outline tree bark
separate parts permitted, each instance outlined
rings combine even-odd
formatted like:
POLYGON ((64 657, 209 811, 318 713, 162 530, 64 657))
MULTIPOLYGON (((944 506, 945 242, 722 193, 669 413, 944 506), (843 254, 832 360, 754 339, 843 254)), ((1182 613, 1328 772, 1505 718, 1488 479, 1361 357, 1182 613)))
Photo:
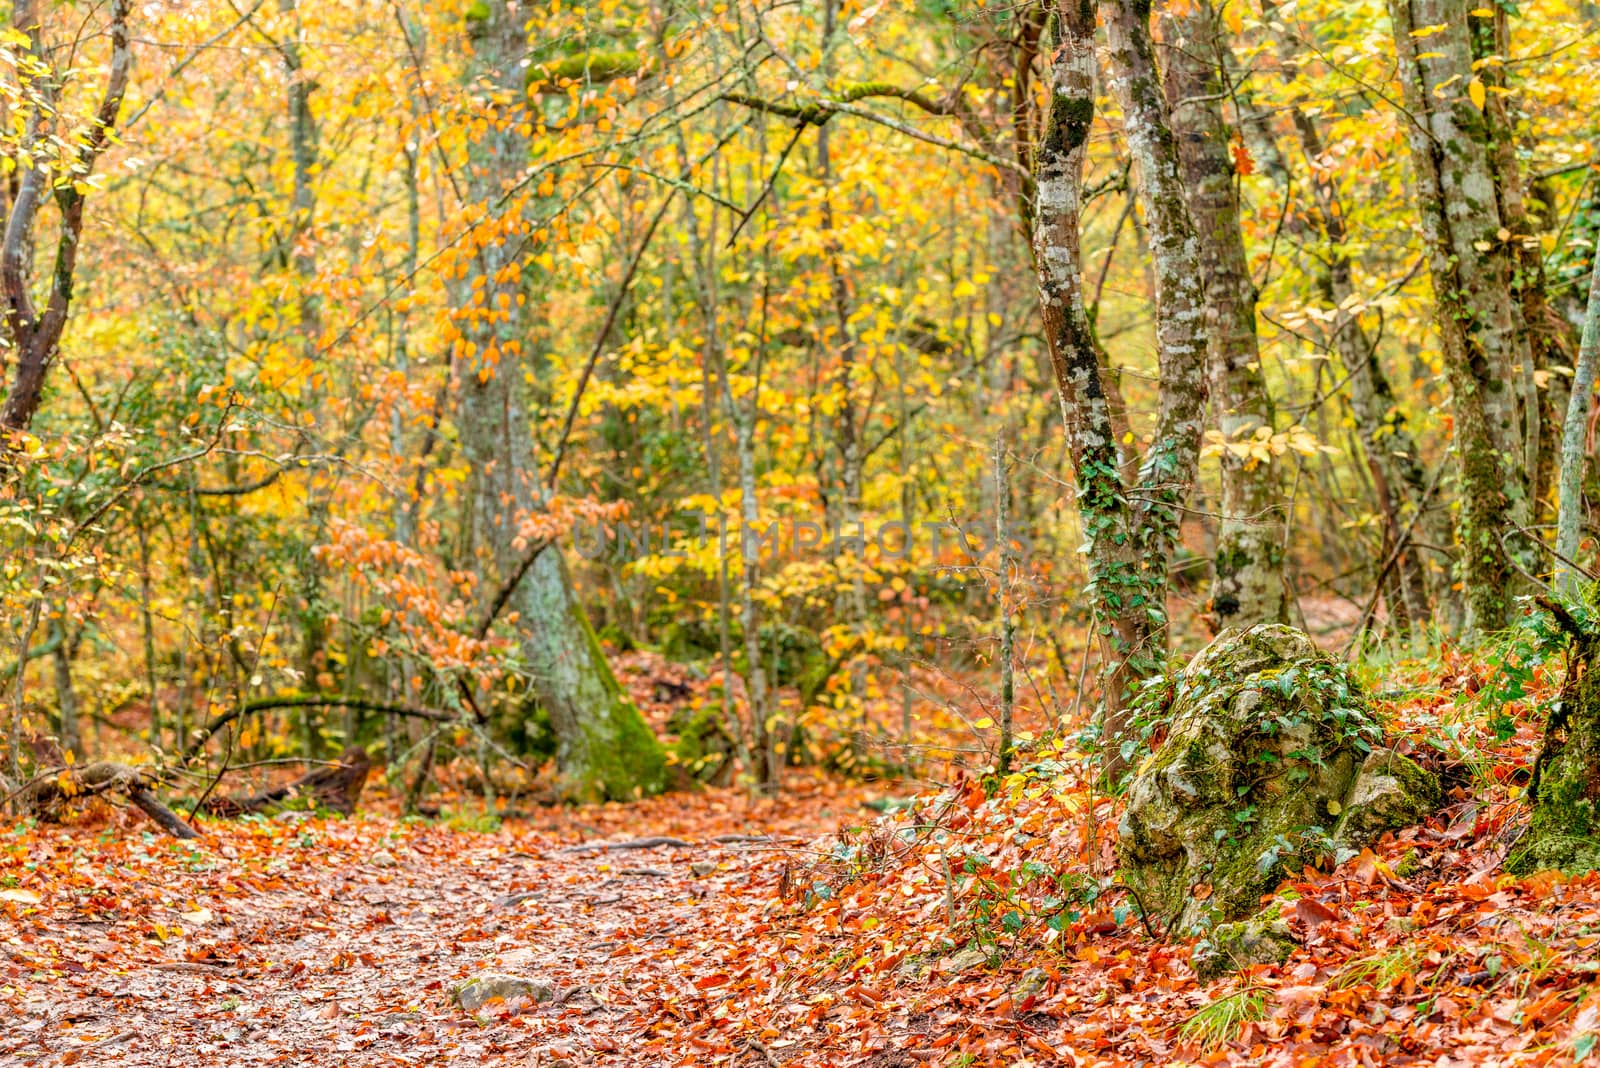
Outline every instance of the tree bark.
MULTIPOLYGON (((1177 144, 1171 129, 1150 33, 1148 0, 1102 0, 1111 64, 1110 84, 1123 110, 1126 137, 1137 171, 1137 192, 1145 211, 1156 293, 1156 333, 1160 395, 1156 434, 1141 466, 1138 541, 1145 568, 1163 576, 1177 541, 1184 502, 1194 483, 1207 397, 1204 275, 1195 227, 1187 205, 1177 144)), ((1166 616, 1164 599, 1156 606, 1164 651, 1166 616)))
POLYGON ((1564 423, 1560 460, 1560 482, 1556 542, 1555 583, 1557 591, 1568 597, 1577 597, 1582 583, 1578 557, 1582 521, 1585 511, 1582 490, 1582 480, 1586 459, 1585 438, 1600 358, 1600 266, 1591 266, 1590 287, 1578 358, 1564 423))
POLYGON ((1087 593, 1095 605, 1105 680, 1103 739, 1107 772, 1114 776, 1127 764, 1127 700, 1133 684, 1160 667, 1166 648, 1168 567, 1178 536, 1182 507, 1194 481, 1205 400, 1202 278, 1196 237, 1183 194, 1178 157, 1153 56, 1146 5, 1109 0, 1102 5, 1111 45, 1113 86, 1122 102, 1155 262, 1160 402, 1156 433, 1133 486, 1124 483, 1102 365, 1085 311, 1080 226, 1085 149, 1093 117, 1095 8, 1089 0, 1060 0, 1056 9, 1056 40, 1049 67, 1051 100, 1035 163, 1034 247, 1044 328, 1074 467, 1089 573, 1087 593))
MULTIPOLYGON (((1168 60, 1164 85, 1204 267, 1208 344, 1207 378, 1220 432, 1227 443, 1247 442, 1261 429, 1274 430, 1274 410, 1263 376, 1256 327, 1256 291, 1246 260, 1230 135, 1220 104, 1228 89, 1221 51, 1227 46, 1210 0, 1195 0, 1186 16, 1165 15, 1168 60)), ((1211 608, 1218 625, 1287 621, 1287 602, 1283 571, 1285 515, 1276 467, 1224 448, 1221 453, 1221 513, 1215 553, 1211 608)))
MULTIPOLYGON (((473 147, 466 186, 470 210, 484 215, 471 271, 483 283, 458 285, 457 428, 472 471, 470 502, 473 543, 487 574, 509 576, 522 566, 526 539, 519 527, 543 505, 546 493, 532 451, 532 430, 519 385, 534 365, 517 248, 532 228, 513 187, 525 171, 531 145, 517 127, 525 120, 525 13, 517 4, 497 4, 475 10, 468 20, 474 70, 484 97, 485 129, 473 147), (497 209, 514 214, 502 219, 490 218, 497 209)), ((561 794, 576 799, 629 799, 665 786, 664 757, 658 740, 618 685, 573 589, 564 557, 557 548, 538 553, 511 593, 522 656, 535 694, 550 718, 556 738, 561 794)), ((500 584, 490 580, 482 588, 495 591, 500 584)))
MULTIPOLYGON (((1317 256, 1319 296, 1336 312, 1334 322, 1322 331, 1328 347, 1337 355, 1345 371, 1349 405, 1371 477, 1377 506, 1387 522, 1386 546, 1393 548, 1394 534, 1413 523, 1402 514, 1407 506, 1421 512, 1414 525, 1424 542, 1447 558, 1437 577, 1429 572, 1422 551, 1403 546, 1390 601, 1390 616, 1407 615, 1414 629, 1432 617, 1434 605, 1455 603, 1450 581, 1448 549, 1454 542, 1454 528, 1447 508, 1433 500, 1421 453, 1373 342, 1362 326, 1347 243, 1344 208, 1331 175, 1320 130, 1314 117, 1297 105, 1290 108, 1290 118, 1306 165, 1312 197, 1305 213, 1309 226, 1292 217, 1287 226, 1307 229, 1306 241, 1320 240, 1323 247, 1317 256)), ((1253 132, 1258 164, 1285 187, 1291 180, 1290 168, 1278 150, 1265 117, 1253 109, 1245 125, 1253 132)), ((1284 80, 1292 85, 1298 75, 1297 59, 1273 5, 1263 8, 1269 18, 1284 80)))
POLYGON ((1537 399, 1521 396, 1517 387, 1533 358, 1511 283, 1517 260, 1500 209, 1503 188, 1494 170, 1494 145, 1485 114, 1486 90, 1474 71, 1473 24, 1482 20, 1470 14, 1468 0, 1389 0, 1407 114, 1403 115, 1415 171, 1416 198, 1429 257, 1441 344, 1453 394, 1454 436, 1463 503, 1460 531, 1470 630, 1491 631, 1508 623, 1521 569, 1507 546, 1524 543, 1517 529, 1528 522, 1530 482, 1524 463, 1526 430, 1521 408, 1537 399))

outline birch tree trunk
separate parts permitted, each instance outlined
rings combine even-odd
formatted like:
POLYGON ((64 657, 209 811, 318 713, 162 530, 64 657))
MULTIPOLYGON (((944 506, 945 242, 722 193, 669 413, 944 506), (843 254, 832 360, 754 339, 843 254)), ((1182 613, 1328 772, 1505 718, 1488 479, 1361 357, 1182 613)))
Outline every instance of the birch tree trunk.
POLYGON ((1565 418, 1561 447, 1555 571, 1557 591, 1574 597, 1582 584, 1577 562, 1582 522, 1585 512, 1582 491, 1582 477, 1586 458, 1585 437, 1600 354, 1600 265, 1591 266, 1590 289, 1575 374, 1565 418))
POLYGON ((1533 364, 1527 330, 1513 292, 1514 250, 1500 211, 1502 189, 1494 169, 1494 146, 1485 113, 1486 89, 1474 70, 1473 21, 1467 0, 1389 0, 1407 114, 1403 115, 1415 171, 1416 196, 1434 287, 1440 338, 1453 395, 1454 437, 1463 504, 1460 531, 1470 630, 1493 630, 1508 622, 1519 571, 1508 546, 1525 544, 1516 528, 1527 523, 1530 510, 1523 405, 1537 402, 1521 396, 1517 387, 1533 364))
MULTIPOLYGON (((531 144, 517 129, 526 119, 524 10, 517 3, 497 3, 468 18, 468 27, 485 129, 473 147, 466 183, 468 209, 479 216, 471 274, 457 289, 457 429, 472 470, 470 500, 473 547, 491 577, 482 587, 492 592, 522 565, 528 539, 519 528, 543 505, 546 493, 533 455, 531 426, 520 385, 534 364, 518 249, 531 230, 525 196, 515 189, 526 170, 531 144), (493 215, 505 197, 504 218, 493 215)), ((516 613, 521 653, 539 702, 548 713, 556 738, 561 793, 575 799, 626 799, 664 787, 664 758, 659 742, 616 682, 581 605, 576 600, 564 557, 557 547, 540 551, 512 591, 507 605, 516 613)))
MULTIPOLYGON (((1164 84, 1205 273, 1208 345, 1207 378, 1219 429, 1228 444, 1249 441, 1260 428, 1274 429, 1274 409, 1262 373, 1256 326, 1256 290, 1246 260, 1229 130, 1220 105, 1227 89, 1220 56, 1225 44, 1210 0, 1196 0, 1185 16, 1165 15, 1168 66, 1164 84)), ((1283 570, 1285 514, 1276 468, 1224 448, 1221 454, 1221 509, 1214 564, 1211 610, 1220 625, 1286 621, 1287 604, 1283 570)))

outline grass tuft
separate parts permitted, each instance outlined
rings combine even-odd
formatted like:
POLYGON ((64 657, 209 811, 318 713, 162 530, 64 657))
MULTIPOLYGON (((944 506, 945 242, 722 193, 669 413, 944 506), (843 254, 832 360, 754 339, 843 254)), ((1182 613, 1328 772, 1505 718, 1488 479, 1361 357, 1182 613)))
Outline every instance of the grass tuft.
POLYGON ((1216 1048, 1233 1041, 1238 1037, 1246 1023, 1263 1020, 1267 1012, 1267 993, 1257 988, 1246 988, 1216 999, 1197 1011, 1179 1026, 1177 1034, 1180 1041, 1208 1050, 1216 1048))

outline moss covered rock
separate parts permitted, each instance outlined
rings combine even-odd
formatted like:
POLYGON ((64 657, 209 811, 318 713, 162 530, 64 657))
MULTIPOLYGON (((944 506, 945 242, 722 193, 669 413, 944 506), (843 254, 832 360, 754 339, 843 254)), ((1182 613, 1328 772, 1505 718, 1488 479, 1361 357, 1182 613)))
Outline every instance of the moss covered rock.
POLYGON ((1201 982, 1209 982, 1227 973, 1259 964, 1280 963, 1288 959, 1297 944, 1288 925, 1276 908, 1250 919, 1219 924, 1195 945, 1191 960, 1196 976, 1201 982))
POLYGON ((1358 849, 1374 842, 1386 831, 1419 823, 1442 804, 1442 792, 1436 778, 1408 757, 1386 749, 1379 749, 1367 757, 1343 806, 1333 837, 1338 846, 1358 849))
POLYGON ((1390 828, 1416 821, 1437 799, 1437 788, 1415 764, 1392 754, 1375 763, 1370 756, 1381 747, 1382 733, 1359 688, 1339 663, 1319 650, 1303 632, 1282 625, 1260 625, 1241 632, 1227 629, 1193 659, 1176 682, 1165 742, 1133 773, 1117 845, 1124 878, 1146 908, 1178 934, 1207 930, 1218 923, 1250 917, 1288 872, 1327 855, 1338 833, 1349 832, 1340 845, 1358 846, 1390 828), (1397 787, 1361 782, 1367 767, 1379 768, 1397 787), (1395 796, 1402 786, 1413 792, 1406 800, 1395 796))

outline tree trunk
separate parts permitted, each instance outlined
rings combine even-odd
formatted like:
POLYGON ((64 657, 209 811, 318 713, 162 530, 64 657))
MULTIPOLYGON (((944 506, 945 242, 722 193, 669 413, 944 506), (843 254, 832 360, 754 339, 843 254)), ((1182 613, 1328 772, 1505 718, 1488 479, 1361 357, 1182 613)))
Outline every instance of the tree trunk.
MULTIPOLYGON (((532 432, 520 385, 533 365, 517 249, 530 231, 526 200, 512 190, 529 159, 529 139, 518 132, 526 108, 524 59, 528 49, 520 10, 512 5, 492 5, 468 17, 475 72, 484 79, 486 128, 473 146, 467 182, 470 209, 491 216, 480 222, 480 242, 470 270, 482 284, 474 288, 466 278, 458 287, 457 428, 472 471, 470 502, 473 546, 492 580, 482 586, 491 592, 521 567, 527 550, 522 526, 544 503, 545 491, 532 450, 532 432)), ((510 594, 509 606, 516 614, 521 653, 537 698, 548 714, 556 737, 561 794, 576 799, 629 799, 664 787, 664 757, 658 740, 618 685, 572 587, 565 560, 556 547, 538 553, 510 594)))
POLYGON ((1473 68, 1475 23, 1484 21, 1470 14, 1467 0, 1389 0, 1407 114, 1404 118, 1415 171, 1416 197, 1433 280, 1440 337, 1453 394, 1455 443, 1463 499, 1461 537, 1470 630, 1491 631, 1508 622, 1520 571, 1509 546, 1525 544, 1518 528, 1528 522, 1530 484, 1525 462, 1524 404, 1537 403, 1517 390, 1533 357, 1511 282, 1517 261, 1500 207, 1503 190, 1495 172, 1493 139, 1485 115, 1486 90, 1473 68))
MULTIPOLYGON (((1226 89, 1221 55, 1226 45, 1210 0, 1196 0, 1186 16, 1166 16, 1167 66, 1165 88, 1205 272, 1208 338, 1207 378, 1221 433, 1228 444, 1249 441, 1261 429, 1274 430, 1274 411, 1263 376, 1256 329, 1256 290, 1247 265, 1229 131, 1220 105, 1226 89)), ((1220 626, 1287 621, 1287 603, 1283 572, 1285 513, 1276 467, 1225 449, 1221 451, 1221 514, 1215 554, 1212 612, 1220 626)))
POLYGON ((57 624, 57 635, 59 641, 53 654, 54 677, 59 713, 59 728, 57 734, 61 749, 76 757, 84 755, 80 733, 79 703, 72 676, 71 663, 74 643, 71 639, 64 621, 57 624))
MULTIPOLYGON (((317 130, 311 108, 312 79, 304 68, 300 42, 304 31, 298 15, 297 0, 279 0, 279 11, 291 18, 290 35, 278 46, 286 81, 286 107, 290 133, 291 163, 290 218, 282 252, 298 289, 297 324, 301 354, 308 365, 315 365, 319 354, 320 302, 311 290, 317 270, 313 233, 316 209, 315 177, 318 167, 317 130)), ((324 566, 313 549, 324 538, 328 517, 328 500, 317 491, 315 469, 307 470, 307 509, 310 531, 301 544, 300 568, 300 631, 299 669, 309 685, 322 690, 331 687, 327 654, 329 606, 325 602, 324 566)), ((320 756, 322 740, 317 717, 308 708, 301 722, 303 751, 308 758, 320 756)), ((322 416, 321 392, 316 376, 311 374, 306 408, 316 419, 322 416)))
POLYGON ((1160 396, 1156 434, 1140 468, 1138 542, 1144 568, 1158 578, 1162 598, 1151 608, 1158 613, 1159 653, 1165 651, 1165 572, 1177 541, 1184 504, 1195 480, 1206 403, 1204 273, 1194 224, 1187 205, 1177 145, 1171 130, 1154 54, 1145 0, 1103 0, 1102 9, 1109 45, 1111 86, 1122 108, 1127 142, 1138 173, 1137 192, 1145 209, 1156 294, 1156 334, 1160 396))
MULTIPOLYGON (((1346 374, 1350 409, 1371 476, 1377 504, 1388 526, 1385 543, 1387 547, 1411 521, 1402 514, 1406 506, 1421 512, 1414 524, 1422 542, 1445 554, 1455 539, 1448 508, 1434 501, 1419 449, 1378 354, 1376 343, 1367 336, 1355 307, 1360 304, 1347 247, 1345 213, 1329 168, 1320 129, 1312 116, 1296 105, 1289 113, 1306 166, 1313 196, 1306 212, 1310 225, 1306 240, 1320 240, 1324 247, 1318 256, 1320 297, 1335 311, 1335 320, 1324 332, 1327 346, 1338 355, 1346 374)), ((1447 561, 1437 581, 1429 575, 1422 550, 1405 546, 1396 565, 1398 597, 1391 598, 1391 616, 1402 602, 1414 629, 1431 618, 1434 603, 1454 601, 1447 561)), ((1269 153, 1264 169, 1283 185, 1291 180, 1288 165, 1277 151, 1264 117, 1254 112, 1246 124, 1253 128, 1258 151, 1269 153)), ((1280 28, 1273 31, 1284 79, 1292 85, 1299 72, 1293 48, 1280 28)), ((1306 228, 1293 217, 1288 224, 1291 228, 1306 228)), ((1275 17, 1276 8, 1268 6, 1265 13, 1275 17)))
POLYGON ((1592 266, 1588 302, 1578 357, 1563 430, 1560 460, 1560 484, 1557 526, 1555 575, 1557 591, 1566 596, 1577 597, 1581 584, 1580 564, 1577 559, 1584 508, 1582 480, 1586 460, 1585 439, 1600 356, 1600 266, 1592 266))
POLYGON ((1205 397, 1202 292, 1197 242, 1183 195, 1176 146, 1169 129, 1144 8, 1109 0, 1103 6, 1111 44, 1115 88, 1123 104, 1129 142, 1139 169, 1139 193, 1145 205, 1155 266, 1161 396, 1157 428, 1132 493, 1123 479, 1103 371, 1085 311, 1081 249, 1082 175, 1094 104, 1094 6, 1087 0, 1060 0, 1055 23, 1058 40, 1050 52, 1050 107, 1035 162, 1034 246, 1044 327, 1076 476, 1089 573, 1087 593, 1094 603, 1104 664, 1104 740, 1107 771, 1114 776, 1127 764, 1127 699, 1134 682, 1160 668, 1166 646, 1167 569, 1178 534, 1181 509, 1194 480, 1205 397))

